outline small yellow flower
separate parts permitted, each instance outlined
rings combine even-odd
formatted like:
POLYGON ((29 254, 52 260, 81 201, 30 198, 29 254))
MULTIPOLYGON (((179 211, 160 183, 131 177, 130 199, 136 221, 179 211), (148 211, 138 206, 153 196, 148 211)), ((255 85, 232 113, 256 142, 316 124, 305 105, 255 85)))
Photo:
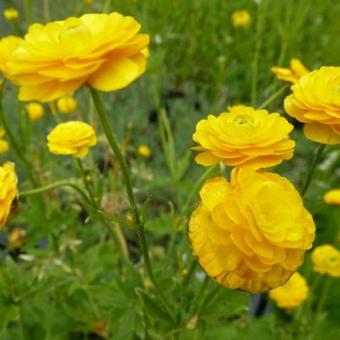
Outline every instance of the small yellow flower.
POLYGON ((9 147, 9 145, 7 141, 2 139, 0 139, 0 155, 4 154, 8 151, 9 147))
POLYGON ((11 211, 13 201, 16 199, 17 195, 17 176, 16 176, 14 164, 10 162, 5 162, 0 168, 0 229, 2 229, 8 218, 11 211))
POLYGON ((230 183, 223 177, 212 178, 205 183, 200 192, 201 201, 191 216, 188 229, 189 237, 193 252, 203 269, 220 284, 233 289, 240 289, 251 292, 262 292, 280 286, 286 282, 302 263, 305 251, 311 247, 315 236, 315 226, 311 214, 304 208, 302 199, 292 183, 277 174, 255 171, 245 166, 245 168, 233 168, 230 183))
POLYGON ((24 244, 26 240, 27 233, 26 230, 20 227, 16 227, 12 229, 11 229, 8 236, 8 240, 10 245, 14 248, 21 248, 24 244))
POLYGON ((48 143, 48 147, 50 152, 58 155, 70 155, 79 158, 85 157, 88 153, 90 147, 96 145, 97 141, 95 130, 94 131, 93 127, 86 123, 78 121, 70 121, 68 122, 59 124, 57 127, 52 130, 47 137, 48 143))
POLYGON ((241 11, 237 11, 233 12, 231 19, 234 27, 249 27, 251 23, 251 16, 249 12, 250 11, 244 10, 239 10, 241 11))
POLYGON ((140 156, 147 158, 151 157, 152 153, 151 149, 146 145, 143 144, 138 146, 138 150, 137 151, 140 156))
POLYGON ((109 92, 121 89, 127 86, 142 75, 145 71, 148 54, 149 35, 140 33, 141 26, 134 18, 114 12, 110 14, 86 14, 80 17, 71 17, 67 19, 53 22, 43 25, 37 23, 30 26, 24 38, 5 38, 0 41, 0 69, 8 79, 19 86, 19 99, 23 101, 35 100, 44 102, 48 102, 73 93, 85 83, 97 90, 109 92))
POLYGON ((305 75, 295 84, 291 86, 292 94, 287 97, 284 102, 285 109, 288 114, 304 124, 304 133, 307 138, 313 141, 324 144, 340 144, 340 67, 333 67, 322 67, 318 70, 313 71, 305 75))
POLYGON ((310 72, 302 63, 299 59, 295 58, 292 58, 290 62, 290 68, 272 67, 271 69, 278 79, 293 83, 296 83, 301 77, 310 72))
POLYGON ((269 113, 265 110, 255 110, 254 108, 241 105, 237 105, 229 108, 229 112, 225 112, 217 116, 209 115, 207 119, 203 119, 196 124, 196 129, 192 139, 200 145, 192 149, 202 152, 195 157, 196 162, 201 165, 208 166, 215 164, 221 161, 228 166, 251 166, 255 168, 266 168, 279 164, 284 160, 290 160, 293 156, 295 142, 289 138, 289 133, 293 130, 293 126, 284 118, 277 113, 269 113))
POLYGON ((92 5, 93 4, 93 0, 84 0, 84 3, 87 5, 92 5))
POLYGON ((8 8, 3 11, 3 15, 6 20, 8 21, 12 21, 18 19, 19 15, 19 12, 14 8, 8 8))
POLYGON ((1 128, 0 129, 0 138, 3 138, 6 134, 6 133, 5 129, 1 128))
POLYGON ((309 289, 305 279, 302 275, 297 272, 282 286, 269 291, 269 295, 271 299, 275 301, 279 307, 287 309, 292 309, 296 308, 302 304, 308 297, 309 293, 309 289))
POLYGON ((33 121, 39 120, 39 119, 43 117, 44 113, 44 108, 42 104, 34 102, 31 102, 25 106, 27 112, 30 120, 33 121))
POLYGON ((327 274, 334 277, 340 277, 340 251, 339 251, 331 245, 326 244, 326 245, 319 246, 314 249, 311 256, 314 271, 323 274, 327 274))
POLYGON ((70 113, 75 111, 78 107, 78 103, 76 99, 72 96, 65 96, 57 100, 57 106, 58 110, 62 113, 70 113))
POLYGON ((340 205, 340 189, 334 189, 329 191, 324 195, 324 199, 325 203, 332 205, 340 205))

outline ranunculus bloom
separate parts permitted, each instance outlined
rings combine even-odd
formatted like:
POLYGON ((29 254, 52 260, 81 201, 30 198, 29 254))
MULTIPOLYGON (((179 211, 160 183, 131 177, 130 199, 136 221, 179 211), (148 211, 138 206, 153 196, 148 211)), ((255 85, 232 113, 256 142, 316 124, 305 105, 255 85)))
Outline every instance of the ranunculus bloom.
POLYGON ((295 58, 292 58, 290 62, 290 68, 273 67, 271 68, 272 72, 276 75, 278 79, 293 83, 295 83, 303 76, 308 73, 309 73, 309 71, 302 63, 299 59, 295 58))
POLYGON ((340 144, 340 67, 321 67, 321 69, 313 71, 305 75, 295 84, 291 88, 293 93, 286 98, 284 104, 286 112, 291 116, 304 124, 304 135, 309 139, 324 144, 340 144))
POLYGON ((334 277, 340 277, 340 251, 339 251, 331 245, 325 245, 319 246, 314 249, 311 256, 314 271, 318 272, 322 274, 327 274, 334 277))
POLYGON ((85 157, 88 153, 90 147, 94 146, 97 142, 96 133, 92 126, 86 123, 78 121, 71 121, 59 124, 58 126, 51 131, 47 137, 48 143, 48 147, 50 152, 58 155, 70 155, 79 158, 85 157))
POLYGON ((240 10, 238 11, 233 12, 232 17, 231 15, 232 25, 235 27, 249 27, 249 26, 251 23, 251 16, 248 10, 240 10))
POLYGON ((149 35, 138 33, 141 27, 134 18, 115 13, 109 14, 86 14, 78 18, 72 17, 65 20, 52 22, 46 25, 32 24, 24 38, 10 41, 3 39, 0 43, 0 51, 2 55, 0 59, 0 68, 11 81, 20 86, 19 99, 25 101, 29 100, 50 101, 72 93, 85 83, 100 91, 111 91, 124 88, 141 75, 145 69, 146 59, 148 55, 147 48, 149 41, 149 35))
POLYGON ((78 108, 78 103, 76 99, 72 96, 65 96, 57 100, 57 106, 58 110, 62 113, 70 113, 74 111, 78 108))
POLYGON ((9 215, 11 211, 13 201, 14 201, 17 196, 17 179, 14 164, 10 162, 5 162, 0 168, 0 230, 7 221, 9 215))
POLYGON ((257 110, 241 105, 229 107, 229 112, 225 112, 217 116, 209 115, 207 119, 202 119, 196 126, 196 131, 193 135, 193 140, 201 145, 192 149, 202 152, 195 157, 197 163, 205 166, 209 166, 221 161, 230 166, 251 166, 255 168, 262 168, 271 167, 280 163, 284 160, 290 160, 293 156, 295 142, 289 138, 289 133, 293 130, 293 126, 284 118, 277 113, 269 113, 265 110, 257 110))
POLYGON ((306 282, 305 278, 297 272, 282 286, 269 291, 269 295, 271 299, 275 301, 279 307, 287 309, 293 309, 301 305, 308 297, 309 293, 309 289, 306 282))
POLYGON ((2 139, 0 139, 0 155, 4 154, 8 151, 9 147, 9 145, 7 141, 2 139))
POLYGON ((44 113, 44 108, 42 104, 34 102, 33 102, 26 104, 25 108, 31 121, 34 121, 38 120, 43 117, 44 113))
POLYGON ((233 169, 230 184, 224 177, 218 177, 208 180, 200 191, 201 202, 191 216, 189 223, 189 237, 194 254, 205 271, 219 283, 229 288, 245 290, 251 292, 262 292, 280 286, 286 282, 302 263, 305 250, 311 248, 315 235, 315 226, 311 214, 304 208, 302 199, 290 181, 274 173, 258 172, 246 167, 233 169))
POLYGON ((340 205, 340 189, 333 189, 329 191, 324 195, 324 199, 325 203, 332 205, 340 205))

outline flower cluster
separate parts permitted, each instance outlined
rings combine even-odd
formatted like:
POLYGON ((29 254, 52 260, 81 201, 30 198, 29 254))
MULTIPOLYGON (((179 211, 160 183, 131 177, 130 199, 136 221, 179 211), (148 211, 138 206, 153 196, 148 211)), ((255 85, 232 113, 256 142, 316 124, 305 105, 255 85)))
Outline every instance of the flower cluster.
POLYGON ((297 272, 282 286, 269 291, 269 295, 271 299, 275 301, 279 307, 287 309, 292 309, 297 307, 303 303, 308 297, 309 293, 309 289, 306 282, 305 278, 297 272))
POLYGON ((340 277, 340 253, 337 249, 330 245, 321 245, 323 246, 316 247, 313 251, 311 257, 313 263, 313 267, 316 272, 323 274, 327 274, 331 276, 340 277))
POLYGON ((17 179, 14 164, 9 162, 7 162, 0 167, 0 230, 7 221, 9 215, 11 211, 13 202, 17 196, 17 179))
POLYGON ((58 155, 70 155, 79 158, 85 157, 88 153, 90 147, 96 145, 97 141, 95 130, 89 124, 79 121, 70 121, 68 122, 59 124, 57 127, 52 130, 47 137, 48 143, 48 147, 50 152, 58 155))
POLYGON ((237 288, 252 292, 261 292, 283 285, 302 263, 305 250, 311 248, 315 235, 315 227, 312 217, 304 207, 301 197, 292 184, 286 179, 276 174, 255 171, 246 167, 233 169, 230 184, 225 178, 219 177, 208 180, 200 191, 201 202, 191 216, 189 224, 189 237, 193 251, 199 262, 206 272, 218 282, 229 288, 237 288))
POLYGON ((117 90, 127 86, 144 72, 148 53, 149 35, 139 33, 140 25, 134 18, 115 13, 108 14, 86 14, 78 18, 72 17, 62 21, 51 22, 46 25, 36 24, 31 25, 24 39, 12 37, 4 38, 0 43, 0 70, 14 83, 20 86, 19 93, 19 99, 25 101, 31 100, 50 101, 72 93, 82 85, 87 84, 98 90, 105 91, 117 90))
POLYGON ((196 130, 193 136, 193 140, 201 145, 192 149, 202 152, 196 158, 196 163, 206 166, 212 165, 221 161, 230 166, 251 166, 255 168, 266 168, 279 164, 284 160, 290 160, 293 156, 295 142, 289 138, 289 133, 293 130, 293 126, 284 118, 277 113, 269 113, 265 110, 256 110, 251 107, 241 105, 229 107, 229 112, 222 113, 217 117, 210 114, 207 119, 200 120, 196 126, 196 130))
POLYGON ((284 103, 285 109, 288 114, 304 124, 304 132, 306 137, 310 140, 324 144, 340 144, 340 94, 339 90, 340 86, 340 67, 321 67, 321 69, 310 72, 304 76, 295 84, 291 88, 293 93, 286 98, 284 103))

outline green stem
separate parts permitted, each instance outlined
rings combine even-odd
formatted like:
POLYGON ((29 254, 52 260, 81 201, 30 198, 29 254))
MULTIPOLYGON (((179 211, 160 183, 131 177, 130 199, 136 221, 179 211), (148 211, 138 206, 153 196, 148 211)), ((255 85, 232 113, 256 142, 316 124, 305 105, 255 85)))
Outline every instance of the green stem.
POLYGON ((50 13, 49 0, 43 0, 43 4, 44 18, 46 23, 48 23, 50 20, 50 13))
POLYGON ((7 135, 11 145, 13 148, 18 158, 21 162, 25 169, 33 186, 33 187, 37 187, 38 183, 35 178, 32 171, 32 166, 28 160, 26 158, 22 152, 20 145, 17 142, 10 128, 5 116, 2 103, 3 95, 3 93, 4 83, 0 92, 0 120, 7 135))
POLYGON ((154 276, 149 255, 144 228, 144 223, 140 216, 135 197, 132 186, 131 176, 126 162, 121 151, 116 138, 111 129, 103 104, 97 91, 89 86, 91 95, 97 111, 97 113, 108 142, 112 150, 115 155, 121 169, 123 176, 128 197, 133 215, 136 223, 140 246, 146 269, 148 275, 168 311, 169 315, 172 316, 172 314, 168 307, 168 304, 165 297, 160 288, 154 276))
POLYGON ((185 286, 189 283, 192 276, 193 275, 198 264, 198 261, 195 259, 194 258, 191 264, 188 272, 186 276, 184 277, 183 282, 183 286, 185 286))
POLYGON ((261 104, 258 107, 258 109, 262 109, 265 108, 281 95, 290 85, 285 84, 285 85, 281 87, 275 92, 266 100, 261 104))
POLYGON ((80 188, 75 184, 69 181, 63 180, 65 181, 59 181, 45 186, 30 190, 24 191, 20 191, 20 197, 28 196, 33 195, 39 194, 61 187, 70 187, 77 191, 83 197, 86 202, 90 204, 91 203, 89 199, 82 189, 80 188))
MULTIPOLYGON (((181 216, 187 217, 193 201, 195 197, 196 197, 198 192, 207 179, 211 177, 211 175, 215 172, 219 165, 215 165, 211 167, 205 170, 205 171, 195 183, 195 184, 181 210, 180 215, 181 216)), ((168 255, 169 261, 173 258, 176 242, 177 237, 180 231, 179 226, 183 219, 179 219, 179 220, 175 225, 175 231, 172 233, 168 248, 168 255)))
POLYGON ((23 2, 24 14, 25 12, 26 25, 28 26, 30 25, 32 21, 31 14, 31 7, 30 0, 22 0, 23 2))
POLYGON ((326 282, 325 282, 321 295, 320 299, 315 312, 315 315, 318 315, 321 311, 323 308, 330 290, 332 279, 329 275, 325 279, 326 282))
POLYGON ((255 38, 255 48, 254 57, 252 65, 252 72, 251 95, 251 102, 252 106, 256 105, 258 79, 258 75, 259 57, 261 46, 261 34, 263 29, 263 25, 264 11, 266 5, 266 1, 263 1, 258 7, 255 38))
POLYGON ((313 175, 315 171, 316 167, 320 160, 323 152, 326 146, 325 144, 320 144, 318 147, 313 159, 311 166, 308 173, 306 182, 304 184, 302 189, 301 190, 301 196, 304 196, 306 193, 312 181, 313 175))

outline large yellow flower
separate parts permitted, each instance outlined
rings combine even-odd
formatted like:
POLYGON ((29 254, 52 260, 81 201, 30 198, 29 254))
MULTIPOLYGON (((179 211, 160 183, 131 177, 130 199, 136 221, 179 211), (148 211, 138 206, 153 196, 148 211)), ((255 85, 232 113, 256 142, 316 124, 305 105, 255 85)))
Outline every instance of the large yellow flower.
POLYGON ((78 121, 71 121, 59 124, 58 126, 51 131, 47 137, 48 143, 48 147, 50 152, 58 155, 70 155, 79 158, 85 157, 88 153, 90 147, 94 146, 97 142, 96 133, 92 126, 86 123, 78 121))
POLYGON ((271 299, 275 301, 279 307, 288 309, 292 309, 297 307, 303 303, 308 297, 309 293, 309 289, 306 282, 305 278, 297 272, 282 286, 269 291, 269 295, 271 299))
POLYGON ((290 68, 273 67, 271 68, 272 72, 276 75, 278 79, 293 83, 295 83, 303 76, 308 73, 309 73, 309 71, 302 63, 299 59, 295 58, 294 58, 290 60, 290 68))
POLYGON ((11 211, 13 201, 14 201, 17 196, 17 179, 14 164, 10 162, 6 162, 4 165, 0 166, 0 230, 6 222, 11 211))
POLYGON ((0 43, 0 50, 3 54, 0 58, 0 68, 11 81, 20 86, 19 99, 24 101, 29 100, 50 101, 72 93, 85 83, 98 90, 105 91, 117 90, 125 87, 141 75, 145 69, 149 39, 148 35, 139 33, 141 26, 134 18, 115 13, 108 14, 86 14, 78 18, 72 17, 65 20, 52 22, 46 25, 36 24, 31 25, 24 39, 5 38, 0 43))
POLYGON ((311 257, 313 264, 313 269, 317 272, 323 274, 327 274, 334 277, 340 277, 340 253, 337 249, 330 245, 326 244, 315 248, 312 253, 311 257))
POLYGON ((302 263, 305 250, 310 248, 315 236, 315 227, 312 217, 304 207, 301 197, 292 184, 286 179, 276 174, 255 171, 249 168, 233 168, 230 184, 225 178, 219 177, 208 180, 200 191, 201 202, 192 215, 189 222, 189 237, 194 254, 205 271, 219 283, 229 288, 240 289, 252 292, 261 292, 283 285, 302 263))
POLYGON ((255 168, 264 168, 273 166, 292 158, 295 144, 293 140, 289 139, 289 133, 293 130, 293 126, 284 118, 277 113, 273 113, 269 114, 267 110, 257 110, 241 105, 229 107, 229 112, 225 112, 217 116, 209 115, 207 119, 200 120, 196 126, 196 131, 193 136, 193 140, 201 145, 192 149, 202 152, 196 156, 196 162, 202 165, 209 166, 221 161, 230 166, 251 166, 255 168))
POLYGON ((304 124, 304 131, 306 138, 324 144, 340 144, 340 67, 320 67, 322 68, 309 73, 302 77, 296 84, 291 87, 293 93, 286 98, 284 103, 285 109, 288 114, 304 124))

